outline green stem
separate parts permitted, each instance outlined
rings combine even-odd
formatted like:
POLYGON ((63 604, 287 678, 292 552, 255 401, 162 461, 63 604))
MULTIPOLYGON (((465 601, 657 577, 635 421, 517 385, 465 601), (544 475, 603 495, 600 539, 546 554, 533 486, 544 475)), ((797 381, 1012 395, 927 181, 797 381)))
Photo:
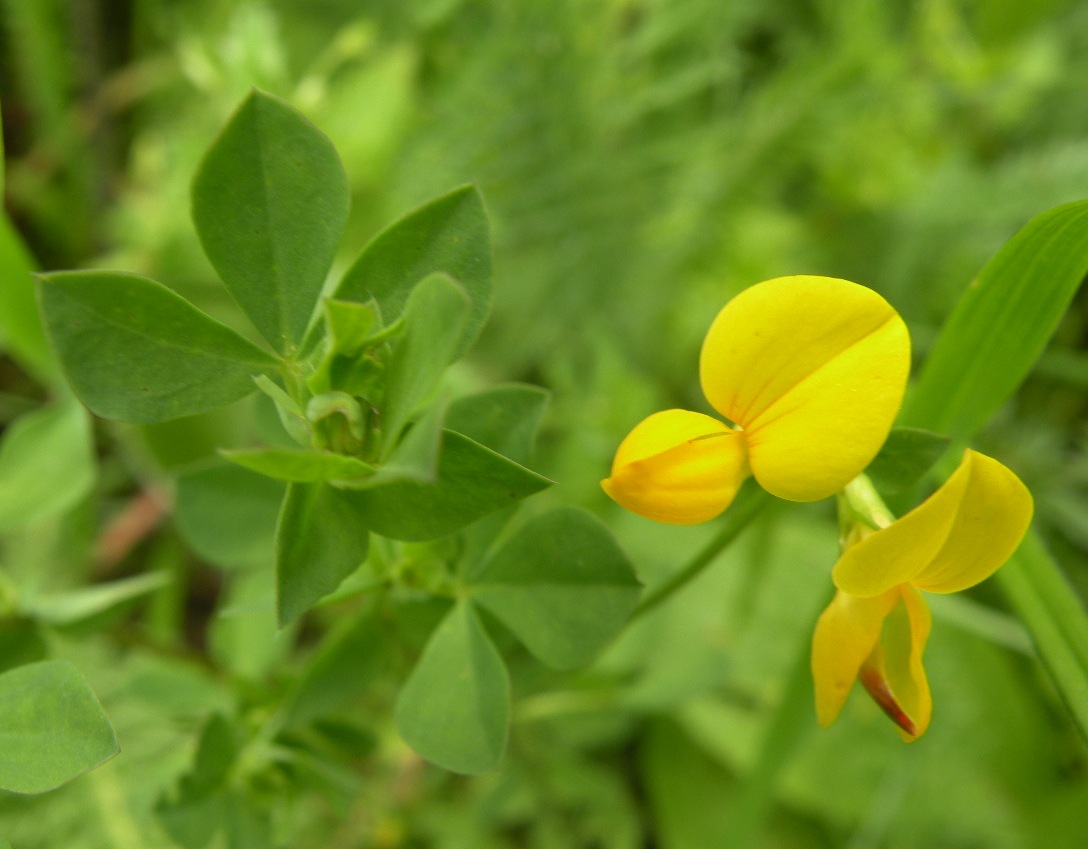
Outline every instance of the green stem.
POLYGON ((876 529, 887 527, 895 521, 895 517, 886 505, 868 477, 861 473, 843 489, 840 501, 840 512, 843 507, 843 500, 847 511, 852 513, 854 518, 859 518, 876 529))
POLYGON ((654 609, 696 578, 749 526, 752 521, 773 499, 750 478, 743 486, 734 502, 724 515, 724 525, 714 538, 689 564, 659 586, 649 592, 631 616, 631 622, 654 609))

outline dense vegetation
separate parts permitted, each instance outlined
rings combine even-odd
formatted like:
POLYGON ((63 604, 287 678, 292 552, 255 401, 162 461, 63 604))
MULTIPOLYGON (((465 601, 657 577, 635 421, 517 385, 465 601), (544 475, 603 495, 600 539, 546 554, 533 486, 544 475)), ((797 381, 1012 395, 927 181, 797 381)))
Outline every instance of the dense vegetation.
MULTIPOLYGON (((599 490, 619 441, 640 418, 666 407, 706 410, 695 366, 706 329, 726 300, 764 278, 805 273, 847 278, 880 291, 910 326, 916 375, 961 297, 991 257, 1035 214, 1088 196, 1088 5, 1067 0, 968 2, 557 0, 553 2, 286 0, 0 0, 0 101, 3 107, 6 220, 0 222, 0 416, 6 446, 18 422, 64 392, 53 359, 26 330, 14 292, 29 270, 116 269, 155 278, 232 328, 249 327, 206 257, 190 214, 190 188, 206 150, 253 86, 291 103, 333 140, 349 180, 351 206, 332 277, 344 274, 373 235, 405 213, 468 182, 478 186, 489 214, 494 258, 492 315, 475 345, 445 376, 457 398, 516 380, 551 392, 531 464, 556 484, 525 501, 529 516, 577 505, 606 524, 647 587, 659 586, 715 538, 717 526, 661 526, 624 512, 599 490)), ((143 425, 93 420, 93 456, 54 454, 47 469, 24 469, 0 452, 0 469, 43 487, 31 497, 0 484, 0 666, 7 670, 44 657, 70 659, 101 702, 122 749, 115 759, 50 793, 0 796, 0 837, 15 847, 350 847, 696 849, 720 846, 1080 848, 1088 834, 1087 698, 1036 656, 1042 619, 1077 641, 1088 585, 1088 300, 1078 292, 1027 380, 985 425, 954 433, 1014 469, 1035 496, 1035 530, 1070 583, 1069 608, 1024 621, 1012 586, 992 580, 962 595, 936 598, 928 664, 937 710, 927 736, 907 747, 862 693, 831 730, 816 727, 806 667, 813 623, 825 601, 838 533, 831 503, 769 508, 694 582, 632 624, 587 669, 554 672, 525 650, 508 628, 487 624, 511 674, 511 733, 501 768, 465 778, 426 763, 398 736, 393 704, 446 604, 428 595, 427 559, 411 550, 392 590, 396 615, 373 616, 365 577, 285 630, 277 629, 270 565, 279 489, 216 489, 217 448, 245 448, 277 427, 264 396, 174 421, 143 425), (295 722, 267 729, 288 706, 295 722)))

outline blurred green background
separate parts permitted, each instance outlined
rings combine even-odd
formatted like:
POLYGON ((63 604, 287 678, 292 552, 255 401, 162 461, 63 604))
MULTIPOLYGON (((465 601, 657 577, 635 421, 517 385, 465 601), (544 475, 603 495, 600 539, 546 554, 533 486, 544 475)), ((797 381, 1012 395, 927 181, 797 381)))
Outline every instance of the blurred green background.
MULTIPOLYGON (((479 184, 493 218, 496 306, 483 338, 454 376, 462 389, 521 379, 553 391, 535 467, 559 482, 540 502, 582 504, 607 520, 649 585, 686 563, 714 529, 661 527, 621 512, 598 489, 617 443, 641 417, 670 405, 705 410, 695 371, 699 346, 714 314, 739 289, 778 274, 809 273, 845 277, 880 290, 908 321, 919 363, 946 315, 985 261, 1033 214, 1088 194, 1088 3, 1071 0, 842 0, 185 0, 0 0, 0 82, 6 155, 6 209, 40 268, 113 267, 156 277, 236 327, 243 321, 216 280, 189 222, 189 183, 204 149, 252 85, 287 98, 333 138, 352 180, 353 209, 339 271, 378 229, 421 202, 467 181, 479 184)), ((706 576, 628 632, 594 668, 572 679, 546 675, 525 657, 514 680, 517 721, 504 771, 468 781, 423 766, 390 738, 388 715, 367 716, 378 752, 355 760, 337 805, 320 793, 293 794, 275 824, 290 847, 580 847, 690 849, 718 847, 1082 847, 1088 843, 1088 751, 992 585, 939 605, 927 659, 936 705, 932 730, 909 748, 865 696, 854 695, 837 726, 823 732, 786 683, 806 649, 837 550, 831 506, 821 504, 781 509, 762 519, 706 576), (758 755, 786 727, 782 771, 758 755)), ((168 523, 141 544, 118 569, 174 571, 173 602, 154 601, 72 648, 117 727, 122 756, 53 795, 0 799, 0 832, 16 847, 169 847, 151 808, 189 762, 200 720, 212 711, 263 704, 306 656, 274 641, 266 620, 243 612, 256 573, 224 573, 185 551, 168 523)), ((1082 292, 1029 381, 978 442, 1022 476, 1037 498, 1037 526, 1083 597, 1088 588, 1088 302, 1082 292)), ((248 412, 230 411, 157 428, 99 427, 101 474, 94 498, 47 532, 4 540, 2 563, 62 588, 101 579, 91 556, 95 529, 134 492, 240 438, 248 412)), ((0 361, 0 413, 6 423, 45 392, 8 357, 0 361)))

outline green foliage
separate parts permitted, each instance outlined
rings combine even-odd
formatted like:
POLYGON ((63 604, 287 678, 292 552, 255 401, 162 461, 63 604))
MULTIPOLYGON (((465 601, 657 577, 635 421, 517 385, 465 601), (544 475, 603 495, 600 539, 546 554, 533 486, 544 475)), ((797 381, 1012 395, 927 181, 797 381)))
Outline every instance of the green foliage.
POLYGON ((74 626, 89 622, 102 615, 126 606, 130 602, 163 587, 169 580, 168 576, 160 572, 143 574, 111 582, 42 596, 27 603, 24 612, 39 622, 57 627, 74 626))
POLYGON ((55 660, 25 665, 0 675, 0 738, 4 754, 0 761, 0 789, 26 794, 43 793, 56 788, 115 756, 119 751, 113 731, 95 696, 73 665, 67 661, 55 660))
POLYGON ((157 282, 140 276, 113 272, 65 272, 40 277, 40 297, 48 331, 75 392, 92 411, 101 416, 142 423, 158 422, 204 411, 240 399, 254 390, 251 374, 275 370, 276 360, 229 329, 194 308, 190 303, 157 282))
POLYGON ((1030 535, 1000 576, 999 580, 1012 605, 1029 630, 1039 656, 1058 686, 1066 706, 1075 719, 1083 735, 1088 737, 1088 613, 1058 565, 1035 535, 1030 535))
POLYGON ((445 430, 442 434, 440 460, 435 483, 427 483, 411 480, 396 480, 383 485, 357 491, 353 496, 374 531, 390 538, 409 541, 422 541, 447 535, 488 514, 513 505, 519 500, 540 491, 551 483, 547 479, 455 432, 445 430))
POLYGON ((223 450, 222 456, 234 463, 258 473, 281 481, 304 483, 315 483, 330 480, 350 480, 366 478, 374 474, 375 468, 353 456, 320 450, 287 448, 247 449, 223 450))
POLYGON ((982 270, 948 319, 919 379, 904 416, 906 420, 946 432, 959 439, 968 439, 979 431, 1023 381, 1042 352, 1088 272, 1088 202, 1076 202, 1038 215, 1013 237, 982 270))
POLYGON ((948 436, 921 429, 900 427, 893 428, 877 456, 865 471, 879 491, 892 493, 903 491, 918 485, 946 450, 951 440, 948 436))
POLYGON ((229 800, 222 792, 227 785, 230 771, 240 753, 236 732, 227 719, 219 714, 213 714, 205 725, 200 736, 192 768, 181 778, 175 797, 161 799, 155 810, 163 827, 178 844, 186 849, 201 849, 208 844, 216 832, 225 826, 230 820, 229 800))
POLYGON ((456 357, 463 354, 479 334, 490 310, 491 300, 491 262, 487 220, 479 193, 473 186, 466 186, 433 201, 394 223, 380 233, 368 244, 337 287, 334 297, 345 300, 365 302, 374 298, 387 322, 407 310, 410 294, 421 279, 434 272, 446 272, 464 287, 472 305, 455 350, 456 357))
MULTIPOLYGON (((485 0, 400 4, 143 1, 135 4, 0 0, 6 210, 0 225, 0 516, 0 669, 22 672, 70 659, 90 684, 124 749, 119 757, 46 794, 0 794, 0 838, 18 849, 203 846, 209 849, 372 845, 434 849, 698 849, 718 846, 1079 849, 1088 824, 1084 759, 1088 490, 1082 229, 1088 10, 1066 0, 1033 3, 819 4, 609 2, 504 4, 485 0), (853 695, 835 728, 816 729, 798 672, 838 546, 831 511, 741 495, 719 526, 666 528, 617 512, 598 488, 619 438, 648 411, 702 404, 694 365, 709 320, 732 294, 762 278, 807 272, 846 277, 880 290, 909 323, 918 366, 902 422, 967 440, 1016 469, 1036 498, 1035 533, 991 582, 960 598, 937 598, 926 661, 937 709, 927 737, 905 748, 863 694, 853 695), (122 279, 157 300, 139 335, 124 330, 131 306, 61 272, 34 284, 35 269, 78 268, 83 280, 122 279), (97 410, 77 375, 97 386, 110 416, 153 426, 79 420, 64 377, 97 410), (51 329, 49 292, 94 334, 51 329), (293 503, 297 526, 276 538, 279 517, 293 503), (482 775, 453 777, 425 759, 482 775)), ((898 429, 867 473, 908 510, 943 441, 898 429)))
POLYGON ((395 346, 386 377, 382 426, 386 441, 383 455, 388 455, 415 409, 436 387, 448 364, 452 361, 465 324, 470 304, 461 287, 451 278, 442 274, 432 274, 423 279, 412 291, 404 307, 404 333, 395 346))
POLYGON ((273 539, 278 515, 285 490, 281 483, 238 466, 221 465, 189 471, 178 479, 175 514, 179 530, 198 556, 226 569, 270 563, 273 559, 273 539))
POLYGON ((71 508, 87 495, 94 483, 95 473, 91 428, 85 411, 73 401, 62 401, 22 417, 10 426, 0 442, 0 531, 13 529, 58 516, 71 508))
POLYGON ((49 384, 59 383, 58 366, 46 339, 41 319, 35 303, 33 264, 26 248, 6 213, 0 216, 0 276, 5 282, 0 288, 0 343, 29 370, 49 384))
POLYGON ((366 511, 360 509, 352 493, 343 491, 322 482, 289 484, 276 530, 277 615, 281 627, 292 622, 323 596, 331 592, 366 559, 369 534, 366 511))
MULTIPOLYGON (((373 241, 328 302, 316 336, 298 352, 348 207, 337 155, 314 127, 277 99, 254 92, 239 109, 205 158, 194 185, 194 218, 206 251, 233 296, 263 335, 288 357, 278 361, 148 277, 112 272, 67 272, 41 277, 41 303, 55 348, 78 395, 98 414, 136 422, 163 421, 221 406, 259 389, 274 407, 282 430, 269 446, 220 450, 236 467, 211 466, 182 475, 178 488, 178 527, 196 551, 226 569, 258 569, 267 563, 271 507, 282 498, 275 524, 275 619, 285 629, 326 596, 356 592, 348 577, 366 588, 400 580, 387 564, 388 546, 373 557, 380 577, 370 581, 359 571, 370 559, 371 535, 416 542, 439 540, 548 486, 549 481, 500 451, 527 462, 546 395, 529 387, 509 386, 464 397, 450 407, 452 422, 498 450, 445 427, 447 400, 434 398, 447 369, 478 333, 490 301, 487 223, 476 191, 461 189, 402 219, 373 241), (465 274, 465 288, 451 273, 465 274)), ((524 526, 483 568, 471 591, 548 663, 563 667, 585 665, 621 629, 639 591, 629 564, 603 527, 580 512, 553 512, 524 526), (554 576, 551 561, 561 555, 569 562, 554 576)), ((498 765, 509 729, 509 678, 500 655, 466 600, 436 629, 397 701, 398 724, 423 756, 457 771, 478 772, 498 765)), ((199 849, 221 830, 234 842, 242 819, 264 833, 262 806, 250 809, 242 776, 232 780, 232 764, 248 744, 218 715, 205 726, 193 768, 156 807, 161 825, 179 845, 199 849)), ((38 620, 60 626, 102 612, 164 585, 163 576, 149 575, 70 595, 32 609, 38 620)), ((46 412, 10 436, 27 471, 6 470, 13 486, 25 487, 41 462, 34 457, 66 449, 72 425, 86 427, 77 407, 59 408, 71 426, 52 437, 46 412)), ((268 627, 264 614, 243 613, 262 593, 259 572, 248 572, 235 588, 238 622, 217 629, 220 648, 268 627)), ((84 495, 86 475, 51 484, 38 510, 49 516, 70 506, 69 490, 84 495)), ((274 661, 274 651, 232 657, 236 674, 258 677, 274 661)), ((438 572, 420 575, 425 590, 442 596, 453 586, 438 572)), ((287 721, 317 714, 296 696, 287 721)), ((328 680, 317 676, 298 692, 329 689, 328 680)))
POLYGON ((193 219, 205 251, 235 300, 268 342, 279 352, 287 354, 303 339, 348 215, 349 199, 347 178, 332 143, 289 104, 262 92, 254 91, 240 106, 208 152, 194 180, 192 202, 193 219))
POLYGON ((432 635, 419 661, 399 695, 396 708, 397 726, 405 740, 428 759, 449 770, 465 773, 479 773, 495 768, 500 762, 506 742, 510 710, 509 678, 497 649, 488 637, 470 603, 462 602, 453 607, 432 635))
POLYGON ((640 588, 628 562, 608 533, 590 515, 571 509, 558 509, 532 519, 508 540, 471 575, 472 598, 507 626, 542 661, 561 670, 587 665, 621 629, 637 602, 640 588))
POLYGON ((640 587, 629 562, 606 529, 588 513, 562 507, 531 519, 507 537, 501 546, 482 563, 469 562, 463 570, 466 597, 458 601, 434 631, 397 701, 397 725, 405 739, 428 759, 455 772, 476 773, 494 769, 500 762, 508 732, 510 704, 508 676, 500 655, 475 614, 477 606, 493 614, 541 661, 559 670, 585 666, 619 633, 637 602, 640 587))
POLYGON ((445 421, 450 428, 519 463, 525 463, 529 461, 539 424, 548 400, 548 393, 536 387, 525 385, 507 385, 458 398, 451 404, 445 421))

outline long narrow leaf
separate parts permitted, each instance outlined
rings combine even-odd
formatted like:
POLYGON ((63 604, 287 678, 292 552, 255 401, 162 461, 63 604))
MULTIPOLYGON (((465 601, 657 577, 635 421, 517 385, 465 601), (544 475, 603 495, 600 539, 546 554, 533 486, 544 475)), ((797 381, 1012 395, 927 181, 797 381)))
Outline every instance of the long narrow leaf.
POLYGON ((1013 559, 996 574, 1000 585, 1029 629, 1041 661, 1057 684, 1065 704, 1084 735, 1088 738, 1088 618, 1080 601, 1057 565, 1043 546, 1036 534, 1031 532, 1013 559))
POLYGON ((903 415, 903 424, 928 428, 966 441, 979 431, 1018 388, 1044 349, 1088 271, 1088 200, 1059 206, 1032 219, 985 266, 975 283, 966 291, 944 327, 911 394, 903 415))

